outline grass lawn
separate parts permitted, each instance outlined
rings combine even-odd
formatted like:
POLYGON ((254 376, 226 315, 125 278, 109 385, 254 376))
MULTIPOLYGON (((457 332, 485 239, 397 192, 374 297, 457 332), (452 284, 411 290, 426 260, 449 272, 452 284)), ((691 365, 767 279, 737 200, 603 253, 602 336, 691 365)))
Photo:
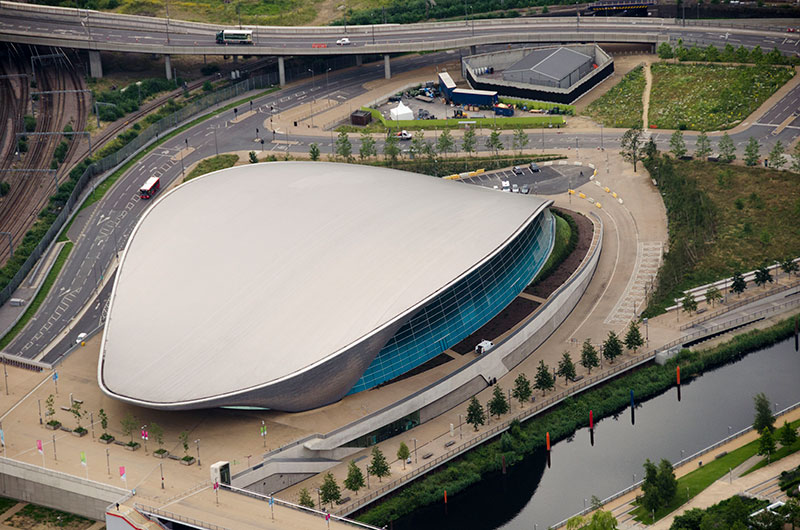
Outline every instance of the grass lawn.
POLYGON ((73 246, 73 242, 67 242, 63 246, 56 259, 40 290, 25 311, 21 319, 0 340, 0 348, 7 346, 25 326, 34 315, 49 293, 70 253, 73 246))
MULTIPOLYGON (((360 108, 369 112, 373 115, 373 123, 366 127, 358 127, 343 125, 335 130, 342 132, 383 132, 388 129, 399 130, 428 130, 457 129, 461 128, 462 119, 405 120, 391 121, 384 118, 380 111, 365 107, 360 108)), ((559 127, 565 123, 563 115, 532 116, 523 114, 522 116, 516 115, 512 117, 477 118, 468 120, 476 122, 477 127, 493 129, 514 129, 518 127, 527 128, 538 128, 559 127)))
MULTIPOLYGON (((671 513, 687 502, 687 494, 689 499, 697 495, 717 480, 723 477, 728 472, 756 454, 758 450, 758 440, 755 440, 717 459, 713 459, 713 453, 706 456, 712 460, 703 466, 679 478, 676 496, 671 503, 655 512, 655 520, 659 520, 671 513)), ((638 522, 650 523, 653 521, 651 513, 646 511, 643 507, 639 506, 632 512, 638 522)))
MULTIPOLYGON (((800 450, 800 438, 795 443, 787 447, 782 447, 772 455, 771 454, 770 462, 774 462, 792 454, 800 450)), ((742 474, 746 475, 768 465, 767 459, 763 458, 762 460, 742 474)), ((790 423, 790 426, 796 429, 800 426, 800 420, 790 423)), ((781 427, 783 425, 776 425, 776 434, 781 427)))
POLYGON ((35 528, 63 528, 71 530, 85 530, 94 524, 94 521, 77 515, 32 504, 28 504, 24 507, 5 522, 6 525, 18 528, 28 529, 35 528))
POLYGON ((18 501, 4 497, 0 497, 0 514, 5 513, 9 509, 17 504, 18 501))
MULTIPOLYGON (((319 0, 306 1, 298 0, 243 0, 235 2, 225 2, 218 0, 186 0, 188 1, 170 3, 169 10, 171 18, 183 20, 214 23, 222 25, 237 25, 240 13, 242 25, 304 25, 310 23, 317 15, 319 0)), ((119 5, 114 11, 127 14, 166 17, 165 2, 153 0, 120 0, 119 5)))
POLYGON ((713 131, 732 128, 754 111, 780 87, 793 77, 794 71, 788 68, 762 65, 754 66, 728 66, 713 64, 676 64, 658 63, 652 65, 653 85, 651 90, 648 122, 658 128, 713 131))
POLYGON ((689 178, 696 179, 700 189, 708 195, 717 211, 717 232, 706 252, 689 275, 695 285, 729 276, 738 269, 742 271, 755 269, 765 261, 771 262, 800 255, 800 181, 795 174, 752 167, 731 166, 727 167, 712 163, 692 161, 681 164, 681 168, 689 178))
POLYGON ((605 94, 590 104, 586 109, 584 113, 605 126, 612 127, 629 128, 642 125, 643 105, 642 100, 646 82, 642 65, 638 66, 625 75, 622 80, 605 94))
POLYGON ((233 167, 239 159, 238 155, 232 154, 224 154, 204 159, 184 178, 183 182, 186 182, 192 179, 211 172, 227 168, 233 167))

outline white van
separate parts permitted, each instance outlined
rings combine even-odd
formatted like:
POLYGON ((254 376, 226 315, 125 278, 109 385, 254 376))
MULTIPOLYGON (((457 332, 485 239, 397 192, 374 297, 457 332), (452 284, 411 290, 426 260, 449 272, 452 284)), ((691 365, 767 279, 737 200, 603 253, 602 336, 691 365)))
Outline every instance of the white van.
POLYGON ((494 347, 493 343, 488 340, 482 340, 475 348, 475 352, 479 355, 486 353, 494 347))
POLYGON ((501 180, 501 185, 502 191, 507 192, 511 192, 510 182, 507 180, 503 180, 502 182, 501 180))

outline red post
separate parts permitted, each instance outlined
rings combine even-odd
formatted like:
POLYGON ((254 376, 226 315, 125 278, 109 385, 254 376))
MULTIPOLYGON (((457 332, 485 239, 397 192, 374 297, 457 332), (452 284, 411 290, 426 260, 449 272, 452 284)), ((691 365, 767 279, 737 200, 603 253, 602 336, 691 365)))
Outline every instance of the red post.
POLYGON ((593 429, 593 411, 591 410, 590 409, 589 413, 590 429, 593 429))
POLYGON ((550 449, 550 435, 548 431, 546 434, 546 449, 549 453, 550 449))
POLYGON ((679 385, 681 384, 680 377, 680 367, 679 365, 676 367, 677 371, 677 384, 679 385))
POLYGON ((444 492, 444 503, 447 504, 447 493, 445 489, 444 492))

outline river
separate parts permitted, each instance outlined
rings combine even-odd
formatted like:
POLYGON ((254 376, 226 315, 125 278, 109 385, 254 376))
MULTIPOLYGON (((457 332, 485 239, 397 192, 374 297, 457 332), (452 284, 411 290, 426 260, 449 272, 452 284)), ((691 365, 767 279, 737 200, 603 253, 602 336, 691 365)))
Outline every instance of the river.
POLYGON ((634 426, 629 408, 619 415, 595 422, 595 444, 591 446, 589 428, 578 430, 573 437, 553 445, 551 453, 551 469, 546 467, 546 453, 541 450, 510 469, 506 475, 490 475, 478 484, 457 495, 449 495, 447 507, 442 504, 425 507, 395 522, 394 528, 400 530, 467 529, 542 530, 580 511, 593 495, 603 499, 641 480, 645 458, 657 462, 664 458, 675 462, 698 451, 752 424, 754 413, 753 396, 762 391, 770 398, 774 409, 779 410, 800 401, 800 354, 794 351, 794 338, 750 354, 743 359, 708 372, 682 385, 679 403, 676 387, 636 406, 634 426))

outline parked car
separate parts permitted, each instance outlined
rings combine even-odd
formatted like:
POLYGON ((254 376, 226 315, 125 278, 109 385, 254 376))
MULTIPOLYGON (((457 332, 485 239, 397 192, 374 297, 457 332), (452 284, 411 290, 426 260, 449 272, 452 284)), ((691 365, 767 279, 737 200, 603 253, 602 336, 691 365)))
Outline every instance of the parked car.
POLYGON ((510 192, 511 190, 509 181, 501 181, 501 183, 502 191, 506 192, 510 192))
POLYGON ((345 37, 338 39, 336 42, 337 45, 350 45, 351 43, 350 39, 346 37, 345 37))
POLYGON ((529 166, 531 171, 534 172, 539 172, 540 170, 539 166, 535 163, 531 162, 529 166))
POLYGON ((84 341, 85 341, 88 335, 86 334, 88 333, 80 333, 77 337, 74 343, 79 345, 84 341))
POLYGON ((512 169, 513 173, 517 175, 519 175, 523 174, 523 173, 522 169, 518 166, 514 166, 512 169))
POLYGON ((405 130, 402 130, 397 133, 396 132, 396 137, 401 140, 412 140, 412 134, 405 130))
POLYGON ((518 193, 520 192, 520 188, 518 184, 514 183, 511 188, 512 193, 518 193))
POLYGON ((522 186, 520 190, 520 193, 524 194, 528 194, 530 193, 530 189, 529 185, 526 184, 522 186))
POLYGON ((402 94, 397 94, 390 96, 388 99, 389 102, 398 102, 402 100, 402 94))

